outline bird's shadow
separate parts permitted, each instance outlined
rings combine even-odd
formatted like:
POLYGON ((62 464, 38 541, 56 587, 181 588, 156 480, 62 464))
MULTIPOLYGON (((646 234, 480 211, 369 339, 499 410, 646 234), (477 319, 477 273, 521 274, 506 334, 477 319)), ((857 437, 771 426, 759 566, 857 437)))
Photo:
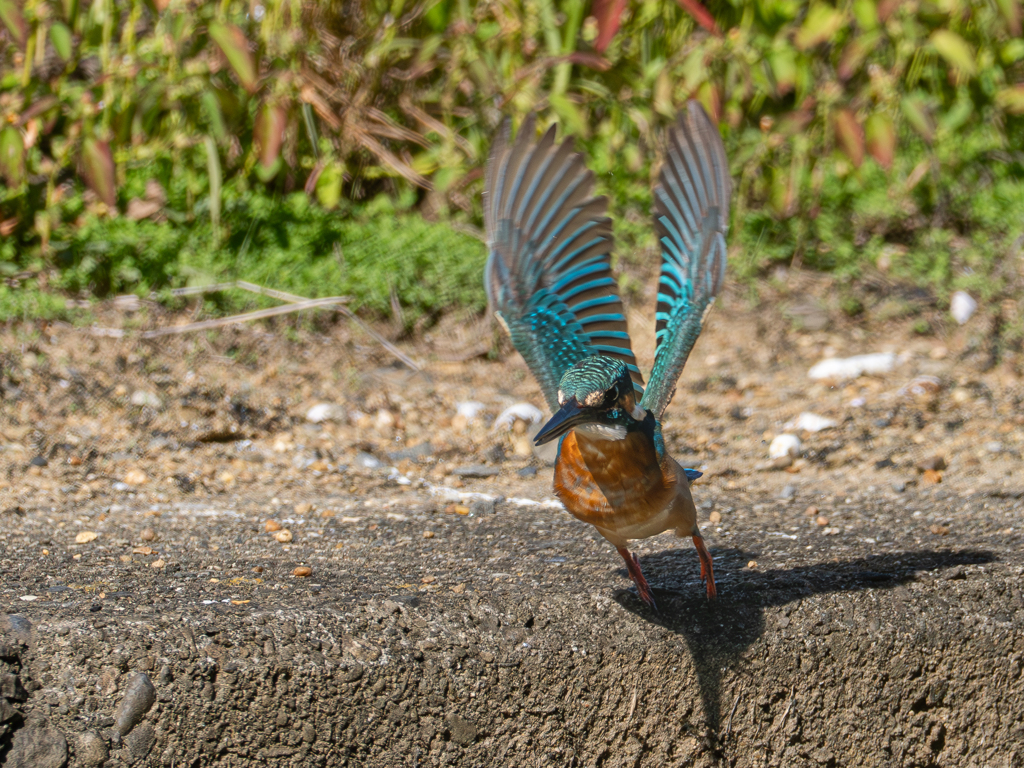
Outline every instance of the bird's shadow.
POLYGON ((894 588, 915 579, 916 574, 967 565, 993 562, 996 557, 989 551, 969 550, 956 552, 927 550, 874 555, 843 561, 822 563, 785 569, 746 569, 751 554, 738 549, 715 549, 714 554, 719 595, 715 601, 708 601, 703 587, 695 582, 672 584, 670 574, 687 572, 697 567, 693 550, 674 549, 646 556, 642 562, 652 581, 670 584, 672 588, 652 588, 659 611, 653 611, 641 602, 633 589, 618 591, 614 598, 623 607, 646 621, 669 629, 685 639, 693 660, 709 734, 717 737, 721 724, 721 673, 738 659, 766 630, 766 609, 781 606, 815 594, 894 588))

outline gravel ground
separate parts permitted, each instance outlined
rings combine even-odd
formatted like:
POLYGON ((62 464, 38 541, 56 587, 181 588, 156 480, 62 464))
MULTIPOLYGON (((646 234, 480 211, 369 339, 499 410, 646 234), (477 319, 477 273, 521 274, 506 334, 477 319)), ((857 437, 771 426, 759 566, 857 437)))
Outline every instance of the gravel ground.
MULTIPOLYGON (((995 347, 983 317, 936 337, 919 338, 897 322, 870 329, 829 318, 823 330, 795 330, 786 316, 817 327, 806 297, 790 294, 778 305, 749 310, 734 298, 714 316, 667 414, 666 443, 684 464, 706 472, 693 488, 715 564, 720 599, 706 603, 693 546, 666 534, 636 546, 661 611, 644 609, 611 547, 552 501, 549 467, 530 451, 528 418, 494 430, 498 414, 515 403, 544 404, 520 359, 466 357, 488 348, 489 327, 451 324, 402 349, 425 365, 419 373, 392 364, 387 353, 330 318, 143 341, 100 337, 70 325, 18 326, 0 334, 0 672, 0 758, 5 766, 496 766, 1024 766, 1024 595, 1021 360, 1013 348, 995 347), (825 357, 895 352, 892 372, 840 381, 811 381, 807 370, 825 357), (783 432, 801 438, 797 455, 769 461, 769 445, 783 432), (806 411, 835 422, 820 432, 785 426, 806 411)), ((132 329, 177 321, 145 306, 140 315, 100 314, 100 324, 132 329)), ((649 347, 654 328, 633 317, 639 349, 649 347)))

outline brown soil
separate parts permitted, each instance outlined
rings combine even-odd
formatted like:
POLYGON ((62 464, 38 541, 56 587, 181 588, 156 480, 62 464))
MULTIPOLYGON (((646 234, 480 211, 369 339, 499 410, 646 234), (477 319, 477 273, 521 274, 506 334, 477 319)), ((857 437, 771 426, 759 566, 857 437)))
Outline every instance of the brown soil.
MULTIPOLYGON (((525 424, 495 433, 492 420, 515 401, 545 405, 519 357, 459 359, 491 347, 489 325, 452 325, 401 348, 424 368, 412 373, 366 337, 330 316, 141 341, 132 329, 176 322, 153 306, 128 317, 104 307, 97 324, 131 329, 122 340, 63 325, 11 327, 0 335, 0 607, 1 756, 11 765, 75 765, 628 766, 1024 766, 1024 596, 1021 359, 990 313, 954 330, 933 306, 875 328, 859 325, 835 311, 838 289, 792 284, 755 309, 728 296, 692 357, 666 418, 666 444, 682 462, 706 472, 693 488, 718 574, 719 601, 704 601, 693 546, 667 535, 635 543, 661 612, 641 606, 612 547, 551 502, 550 469, 525 450, 525 424), (897 352, 892 373, 816 384, 806 371, 825 356, 897 352), (768 469, 768 443, 804 410, 832 419, 837 426, 803 436, 801 454, 788 469, 768 469), (117 720, 132 679, 147 674, 157 695, 138 725, 117 720), (331 421, 309 424, 304 415, 315 404, 337 405, 331 421), (457 414, 466 400, 484 404, 475 420, 457 414), (910 330, 924 316, 937 334, 921 337, 910 330)), ((637 349, 649 349, 654 327, 633 313, 637 349)))

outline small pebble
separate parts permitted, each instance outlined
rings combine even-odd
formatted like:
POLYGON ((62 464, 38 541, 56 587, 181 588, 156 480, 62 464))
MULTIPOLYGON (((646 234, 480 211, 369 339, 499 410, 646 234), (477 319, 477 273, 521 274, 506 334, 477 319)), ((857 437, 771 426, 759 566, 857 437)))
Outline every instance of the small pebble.
POLYGON ((144 472, 138 469, 131 469, 126 474, 123 480, 127 485, 134 486, 142 485, 148 482, 148 477, 144 472))
POLYGON ((805 509, 804 515, 809 517, 813 517, 817 516, 819 511, 817 507, 812 504, 805 509))
POLYGON ((274 533, 274 538, 280 543, 290 543, 293 539, 293 535, 289 529, 282 529, 274 533))
POLYGON ((307 502, 302 502, 294 505, 294 510, 297 515, 305 515, 314 510, 315 508, 314 504, 307 502))
POLYGON ((93 531, 80 531, 75 538, 75 543, 82 544, 92 542, 98 538, 98 534, 93 531))
POLYGON ((947 468, 947 464, 943 455, 935 455, 919 461, 916 465, 916 467, 920 472, 935 471, 941 471, 947 468))
POLYGON ((828 517, 822 516, 818 516, 815 521, 817 525, 822 526, 827 526, 829 521, 828 517))
POLYGON ((107 760, 109 755, 107 743, 96 731, 90 730, 81 734, 76 741, 74 752, 77 763, 85 768, 97 768, 107 760))
POLYGON ((787 456, 793 457, 800 454, 801 448, 801 441, 796 435, 786 434, 780 434, 773 439, 769 447, 769 459, 778 459, 787 456))
POLYGON ((939 535, 947 535, 950 531, 949 527, 937 524, 930 526, 930 530, 932 534, 939 535))
POLYGON ((722 515, 719 511, 715 510, 710 513, 708 519, 710 523, 715 524, 721 523, 722 519, 722 515))
POLYGON ((166 563, 163 559, 158 559, 151 562, 150 567, 158 569, 165 567, 166 563))
POLYGON ((272 532, 280 531, 282 527, 277 521, 272 519, 268 519, 265 523, 265 528, 266 532, 272 532))
POLYGON ((434 538, 436 534, 432 531, 428 530, 423 532, 423 538, 427 539, 434 538))
POLYGON ((782 490, 779 498, 786 500, 793 499, 797 494, 797 489, 795 485, 786 485, 782 490))
POLYGON ((479 499, 474 501, 470 505, 470 513, 478 516, 488 514, 494 514, 496 510, 496 500, 492 499, 479 499))
POLYGON ((377 458, 370 454, 361 451, 356 457, 354 462, 357 467, 368 469, 379 469, 384 465, 377 458))
POLYGON ((424 584, 430 584, 436 581, 436 576, 428 575, 421 578, 421 582, 424 584))
POLYGON ((156 694, 155 689, 149 677, 144 673, 136 673, 129 682, 124 697, 117 711, 114 729, 122 736, 127 735, 140 721, 156 700, 156 694))
POLYGON ((758 565, 757 561, 753 560, 752 560, 747 563, 747 568, 750 569, 755 569, 759 566, 758 565))
POLYGON ((937 484, 942 482, 943 475, 941 471, 933 470, 929 469, 924 472, 922 477, 927 482, 937 484))
POLYGON ((469 465, 455 468, 452 473, 454 476, 465 478, 487 478, 496 476, 500 474, 500 470, 495 467, 489 467, 482 465, 469 465))
POLYGON ((156 533, 153 529, 149 528, 145 528, 140 532, 140 536, 141 540, 146 541, 155 541, 157 537, 156 533))
POLYGON ((964 291, 956 291, 951 298, 949 312, 960 326, 964 324, 973 316, 978 307, 978 303, 974 298, 964 291))
POLYGON ((306 578, 312 576, 312 569, 307 566, 296 567, 293 571, 293 576, 301 578, 306 578))

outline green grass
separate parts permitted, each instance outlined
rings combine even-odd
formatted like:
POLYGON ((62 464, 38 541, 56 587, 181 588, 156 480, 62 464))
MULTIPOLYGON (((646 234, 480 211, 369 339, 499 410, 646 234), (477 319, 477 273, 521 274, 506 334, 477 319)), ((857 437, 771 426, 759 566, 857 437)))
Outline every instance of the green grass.
MULTIPOLYGON (((23 271, 48 273, 50 291, 42 291, 32 279, 0 287, 0 319, 69 317, 61 295, 86 297, 155 292, 174 304, 166 289, 239 279, 308 297, 350 295, 353 308, 376 317, 399 317, 405 329, 419 328, 451 310, 481 311, 486 303, 481 277, 486 256, 484 244, 443 222, 428 222, 415 212, 416 195, 407 189, 394 199, 381 195, 360 206, 343 200, 337 210, 326 210, 300 192, 282 194, 236 181, 223 187, 219 227, 211 222, 209 189, 203 175, 184 171, 189 164, 160 161, 131 169, 119 192, 122 209, 132 197, 143 197, 147 179, 156 178, 168 194, 162 221, 98 216, 80 193, 63 200, 45 258, 37 243, 0 243, 0 278, 23 271)), ((732 210, 730 279, 744 282, 754 290, 775 264, 794 264, 853 281, 878 265, 899 281, 925 286, 943 301, 954 289, 967 289, 985 303, 1019 292, 1022 278, 1011 255, 1024 232, 1024 167, 1017 155, 1003 152, 997 132, 983 129, 965 135, 941 137, 930 147, 908 135, 890 174, 869 161, 840 175, 833 166, 822 174, 813 215, 778 216, 766 202, 732 210), (913 189, 906 183, 921 163, 936 165, 913 189)), ((652 277, 657 251, 649 216, 651 154, 630 165, 582 143, 596 174, 598 192, 610 196, 624 294, 642 290, 636 275, 652 277)), ((210 312, 227 313, 271 303, 241 292, 228 292, 209 298, 210 312)), ((854 296, 842 306, 850 316, 867 314, 854 296)))
POLYGON ((30 280, 15 287, 11 287, 0 283, 0 321, 45 319, 43 320, 69 319, 72 313, 63 297, 51 291, 41 290, 35 280, 30 280))
MULTIPOLYGON (((311 298, 341 295, 352 297, 351 307, 377 316, 392 316, 397 307, 407 328, 455 309, 481 310, 487 304, 481 280, 486 253, 483 244, 443 223, 431 223, 383 198, 361 209, 329 211, 310 203, 303 192, 279 197, 247 193, 228 197, 218 232, 198 205, 191 220, 140 221, 85 215, 78 225, 63 228, 51 244, 59 277, 52 284, 69 295, 105 295, 133 292, 143 295, 175 287, 198 286, 239 279, 311 298)), ((45 304, 40 294, 28 293, 25 298, 0 301, 0 319, 27 316, 36 305, 39 316, 52 311, 61 300, 54 296, 45 304)), ((250 294, 226 293, 216 298, 217 310, 229 313, 255 301, 250 294)))

